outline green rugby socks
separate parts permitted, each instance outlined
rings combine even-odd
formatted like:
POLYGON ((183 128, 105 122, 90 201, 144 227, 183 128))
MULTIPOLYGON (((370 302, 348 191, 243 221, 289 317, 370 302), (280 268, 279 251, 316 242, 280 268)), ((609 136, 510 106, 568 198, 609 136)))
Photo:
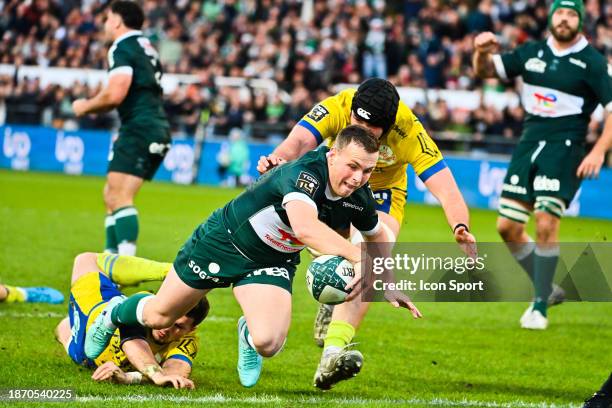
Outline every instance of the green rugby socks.
POLYGON ((543 316, 547 317, 547 302, 552 290, 552 284, 559 256, 559 247, 556 245, 545 245, 536 247, 534 261, 534 274, 535 300, 533 309, 541 312, 543 316))
POLYGON ((139 229, 138 222, 138 210, 133 206, 127 206, 116 210, 112 215, 115 222, 115 231, 118 253, 121 255, 136 255, 136 243, 138 236, 139 229))
POLYGON ((149 293, 137 293, 127 298, 120 304, 113 308, 110 318, 112 324, 116 326, 123 325, 131 326, 136 325, 145 326, 142 318, 145 303, 153 296, 149 293))
POLYGON ((109 253, 117 253, 117 240, 115 228, 115 220, 112 214, 107 214, 104 225, 105 225, 105 238, 106 236, 105 244, 105 248, 104 252, 109 253))

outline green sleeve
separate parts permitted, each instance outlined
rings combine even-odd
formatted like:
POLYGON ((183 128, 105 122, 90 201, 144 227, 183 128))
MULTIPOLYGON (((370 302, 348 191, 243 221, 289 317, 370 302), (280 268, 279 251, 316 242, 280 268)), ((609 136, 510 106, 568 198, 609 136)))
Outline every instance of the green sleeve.
POLYGON ((603 57, 595 63, 590 66, 590 72, 587 78, 587 82, 599 101, 607 111, 612 112, 612 64, 608 64, 603 57))

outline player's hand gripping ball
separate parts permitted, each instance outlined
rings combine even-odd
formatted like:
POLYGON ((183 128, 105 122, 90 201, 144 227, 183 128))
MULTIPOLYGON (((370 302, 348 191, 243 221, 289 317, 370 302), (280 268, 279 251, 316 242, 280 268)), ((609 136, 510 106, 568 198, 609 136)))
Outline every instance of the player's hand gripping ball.
POLYGON ((342 257, 331 255, 323 255, 314 259, 309 266, 306 275, 306 281, 308 289, 314 299, 321 303, 332 305, 343 303, 350 290, 344 288, 352 281, 355 276, 355 272, 353 266, 349 261, 342 257))

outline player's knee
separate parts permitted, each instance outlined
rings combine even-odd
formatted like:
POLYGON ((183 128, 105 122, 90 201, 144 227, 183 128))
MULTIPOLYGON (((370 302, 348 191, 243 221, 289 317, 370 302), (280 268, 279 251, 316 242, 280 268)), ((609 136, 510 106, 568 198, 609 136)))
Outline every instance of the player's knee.
POLYGON ((277 354, 281 350, 284 345, 285 341, 285 336, 271 334, 262 336, 255 336, 251 333, 253 339, 253 343, 257 351, 261 356, 266 357, 271 357, 277 354))
POLYGON ((87 273, 95 271, 95 268, 97 256, 94 252, 85 252, 76 256, 74 260, 72 273, 71 280, 73 283, 80 277, 87 273))
POLYGON ((510 220, 506 218, 502 217, 498 217, 497 222, 497 231, 502 238, 506 242, 519 242, 524 230, 524 224, 510 220))
POLYGON ((169 327, 173 325, 176 320, 173 316, 168 315, 155 312, 146 313, 146 311, 143 316, 143 320, 146 326, 153 329, 164 329, 169 327))
POLYGON ((537 242, 555 242, 557 238, 557 232, 558 228, 559 218, 554 215, 544 212, 537 212, 535 217, 536 221, 536 238, 537 242))

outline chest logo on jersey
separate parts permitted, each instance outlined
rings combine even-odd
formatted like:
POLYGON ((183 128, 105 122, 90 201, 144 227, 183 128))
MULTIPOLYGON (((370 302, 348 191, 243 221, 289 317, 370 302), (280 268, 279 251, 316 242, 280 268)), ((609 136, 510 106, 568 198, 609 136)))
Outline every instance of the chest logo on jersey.
POLYGON ((554 112, 554 109, 558 98, 555 94, 551 93, 545 93, 535 92, 533 95, 535 102, 534 111, 541 113, 550 113, 554 112))
POLYGON ((528 71, 539 73, 544 73, 547 65, 544 61, 538 58, 530 58, 525 64, 525 69, 528 71))
POLYGON ((585 69, 587 68, 587 64, 581 60, 574 58, 569 57, 569 62, 582 68, 585 69))
POLYGON ((391 165, 395 163, 397 159, 396 156, 391 148, 387 145, 381 144, 379 148, 379 153, 378 164, 381 164, 386 166, 391 165))
POLYGON ((329 111, 322 105, 316 105, 306 116, 316 122, 318 122, 324 118, 325 116, 329 115, 329 111))
POLYGON ((296 183, 296 187, 311 196, 313 196, 319 186, 319 181, 315 177, 308 173, 303 170, 299 175, 296 183))
POLYGON ((364 207, 356 205, 352 203, 348 202, 343 202, 343 207, 348 208, 354 209, 354 210, 362 212, 364 208, 364 207))

